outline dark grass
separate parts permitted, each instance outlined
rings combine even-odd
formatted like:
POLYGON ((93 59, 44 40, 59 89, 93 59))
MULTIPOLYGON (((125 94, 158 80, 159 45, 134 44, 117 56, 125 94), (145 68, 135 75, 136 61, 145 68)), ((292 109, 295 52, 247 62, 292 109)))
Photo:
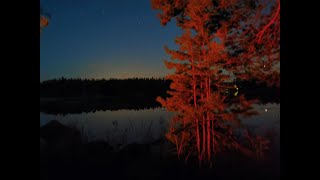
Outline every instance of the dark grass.
POLYGON ((178 159, 176 155, 169 150, 175 147, 164 139, 160 139, 150 143, 140 144, 129 144, 117 151, 110 145, 106 142, 101 140, 92 142, 83 141, 81 137, 81 131, 78 131, 74 128, 66 127, 54 121, 41 128, 40 135, 48 142, 40 153, 40 179, 45 180, 60 180, 69 179, 81 180, 88 179, 92 180, 99 179, 126 179, 137 178, 158 179, 200 179, 204 178, 217 179, 275 179, 280 179, 279 158, 277 154, 262 161, 259 161, 245 157, 238 153, 223 153, 219 154, 214 162, 213 168, 205 167, 200 168, 197 164, 197 160, 191 157, 187 162, 178 159), (155 151, 156 146, 159 150, 155 151))

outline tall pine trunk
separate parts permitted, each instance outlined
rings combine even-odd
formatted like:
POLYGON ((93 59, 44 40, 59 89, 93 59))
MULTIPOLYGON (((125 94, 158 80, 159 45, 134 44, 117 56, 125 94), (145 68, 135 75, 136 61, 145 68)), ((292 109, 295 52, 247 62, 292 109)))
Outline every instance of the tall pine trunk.
MULTIPOLYGON (((210 113, 208 108, 207 110, 207 114, 206 112, 207 120, 207 154, 209 155, 207 155, 209 162, 211 159, 211 145, 210 141, 211 143, 210 129, 211 125, 210 124, 210 113)), ((207 101, 209 101, 209 93, 210 89, 209 84, 209 78, 206 78, 206 83, 207 89, 206 87, 207 91, 206 93, 207 97, 207 101)))
MULTIPOLYGON (((201 118, 202 116, 202 151, 201 155, 202 159, 205 159, 206 153, 206 126, 205 128, 206 124, 206 120, 203 113, 202 112, 201 118)), ((202 102, 204 99, 204 95, 203 92, 204 94, 203 82, 201 82, 201 98, 202 102)))
MULTIPOLYGON (((193 56, 191 60, 192 62, 192 70, 193 86, 193 94, 194 108, 197 109, 197 97, 196 86, 197 82, 196 84, 196 79, 194 69, 195 68, 193 56)), ((201 157, 200 139, 199 125, 199 121, 198 117, 195 118, 196 126, 196 140, 197 146, 198 158, 199 162, 201 160, 200 155, 201 157)), ((200 165, 200 162, 199 163, 200 165)))

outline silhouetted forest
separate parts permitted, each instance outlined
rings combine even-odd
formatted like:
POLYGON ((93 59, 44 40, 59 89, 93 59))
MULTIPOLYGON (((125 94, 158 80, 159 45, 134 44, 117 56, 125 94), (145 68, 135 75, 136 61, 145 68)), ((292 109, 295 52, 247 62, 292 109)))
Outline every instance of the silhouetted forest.
MULTIPOLYGON (((60 114, 89 112, 93 112, 101 110, 117 110, 124 109, 135 110, 155 108, 162 106, 156 100, 157 96, 168 97, 167 91, 169 90, 171 81, 160 78, 141 78, 100 80, 96 79, 67 79, 63 78, 44 81, 40 83, 40 95, 41 99, 40 104, 40 111, 52 114, 60 114)), ((235 83, 239 89, 237 91, 235 88, 228 90, 230 103, 231 103, 235 93, 238 91, 238 96, 244 94, 249 99, 259 99, 261 103, 280 102, 279 88, 266 86, 268 84, 259 83, 255 80, 251 79, 252 80, 226 83, 232 87, 235 83)))
POLYGON ((158 96, 166 97, 166 91, 169 89, 170 81, 162 78, 141 78, 119 79, 108 79, 110 80, 102 79, 67 79, 63 78, 44 81, 40 83, 40 97, 145 97, 154 99, 158 96))
MULTIPOLYGON (((128 97, 133 98, 142 98, 155 100, 159 96, 164 97, 168 96, 167 92, 170 88, 171 80, 167 80, 163 78, 140 78, 118 79, 79 79, 67 79, 63 77, 59 78, 40 82, 40 98, 58 98, 81 97, 87 97, 91 98, 96 97, 115 97, 124 98, 128 97)), ((246 92, 245 95, 250 99, 259 97, 263 101, 268 101, 278 99, 280 99, 279 94, 279 88, 275 86, 269 86, 265 83, 258 83, 256 79, 245 80, 226 83, 232 86, 236 84, 239 89, 239 94, 246 92)), ((234 89, 230 89, 229 92, 231 96, 238 90, 234 89)))

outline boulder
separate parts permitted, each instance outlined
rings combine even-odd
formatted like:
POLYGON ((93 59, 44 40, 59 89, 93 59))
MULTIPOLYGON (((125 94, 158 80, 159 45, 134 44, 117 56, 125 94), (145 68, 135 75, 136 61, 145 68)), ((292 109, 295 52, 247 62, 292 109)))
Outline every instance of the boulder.
POLYGON ((53 120, 48 123, 40 128, 40 138, 42 138, 42 145, 45 141, 46 146, 50 152, 65 152, 73 150, 82 144, 82 137, 80 131, 74 128, 68 127, 55 120, 53 120))

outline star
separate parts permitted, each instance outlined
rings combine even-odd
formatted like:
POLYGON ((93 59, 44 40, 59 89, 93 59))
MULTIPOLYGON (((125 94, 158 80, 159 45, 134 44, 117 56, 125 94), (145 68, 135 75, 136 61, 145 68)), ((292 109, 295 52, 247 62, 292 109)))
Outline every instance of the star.
POLYGON ((137 18, 139 25, 142 24, 140 20, 139 21, 139 17, 137 17, 137 18))
POLYGON ((84 8, 82 14, 84 16, 86 12, 85 12, 84 8))

